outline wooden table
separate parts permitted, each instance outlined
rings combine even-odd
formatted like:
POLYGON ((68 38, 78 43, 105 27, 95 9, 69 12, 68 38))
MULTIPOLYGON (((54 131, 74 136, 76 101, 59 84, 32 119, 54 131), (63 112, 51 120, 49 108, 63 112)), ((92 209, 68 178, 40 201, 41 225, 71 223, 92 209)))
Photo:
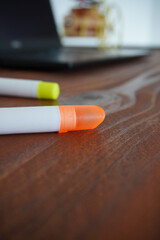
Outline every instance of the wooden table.
POLYGON ((64 104, 96 104, 104 108, 106 112, 106 119, 97 129, 85 131, 71 132, 65 134, 51 133, 38 134, 8 135, 0 136, 0 239, 26 239, 30 240, 34 239, 55 240, 63 239, 90 240, 119 240, 123 239, 132 240, 156 240, 160 239, 160 52, 155 50, 150 57, 108 65, 104 65, 87 68, 52 72, 9 69, 0 69, 0 77, 10 77, 34 79, 42 79, 48 81, 58 81, 61 87, 61 95, 58 102, 10 97, 0 97, 0 107, 49 105, 64 104))

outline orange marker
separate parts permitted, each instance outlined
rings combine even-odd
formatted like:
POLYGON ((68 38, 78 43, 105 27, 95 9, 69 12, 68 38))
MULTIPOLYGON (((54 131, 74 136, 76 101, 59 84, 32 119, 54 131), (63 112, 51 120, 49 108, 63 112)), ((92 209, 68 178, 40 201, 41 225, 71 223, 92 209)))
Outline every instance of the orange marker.
POLYGON ((12 134, 25 133, 48 132, 57 132, 62 133, 70 131, 81 130, 93 129, 97 127, 101 123, 102 123, 105 117, 105 113, 103 109, 97 106, 85 105, 79 106, 53 106, 31 107, 27 107, 5 108, 0 108, 0 134, 12 134))

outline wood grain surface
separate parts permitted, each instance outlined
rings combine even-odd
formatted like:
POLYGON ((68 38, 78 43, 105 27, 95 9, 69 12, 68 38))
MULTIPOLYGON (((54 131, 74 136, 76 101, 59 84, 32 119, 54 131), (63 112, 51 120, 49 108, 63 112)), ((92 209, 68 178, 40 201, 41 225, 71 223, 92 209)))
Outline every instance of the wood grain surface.
POLYGON ((106 113, 106 119, 97 129, 93 130, 74 132, 63 134, 54 133, 11 135, 0 136, 0 239, 20 239, 57 240, 61 239, 70 240, 74 239, 79 240, 126 240, 160 240, 160 51, 155 51, 148 57, 126 62, 72 70, 54 71, 38 71, 7 69, 0 69, 0 77, 10 77, 34 79, 42 79, 46 81, 58 81, 61 88, 61 95, 58 101, 37 100, 24 98, 6 97, 0 97, 0 107, 53 105, 62 104, 96 104, 104 108, 106 113))

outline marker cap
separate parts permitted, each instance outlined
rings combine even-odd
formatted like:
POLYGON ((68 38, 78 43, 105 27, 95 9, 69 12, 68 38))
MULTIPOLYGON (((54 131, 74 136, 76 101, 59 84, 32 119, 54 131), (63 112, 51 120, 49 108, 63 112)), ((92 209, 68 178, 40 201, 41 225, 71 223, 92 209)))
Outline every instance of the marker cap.
POLYGON ((59 106, 61 122, 60 124, 60 128, 59 132, 61 133, 69 131, 81 130, 92 129, 96 128, 100 123, 102 123, 105 117, 105 113, 103 109, 97 106, 91 105, 93 106, 88 105, 84 105, 78 106, 59 106))
POLYGON ((39 99, 50 99, 54 100, 58 98, 60 91, 60 89, 58 83, 48 82, 41 81, 38 85, 37 91, 37 95, 39 99))

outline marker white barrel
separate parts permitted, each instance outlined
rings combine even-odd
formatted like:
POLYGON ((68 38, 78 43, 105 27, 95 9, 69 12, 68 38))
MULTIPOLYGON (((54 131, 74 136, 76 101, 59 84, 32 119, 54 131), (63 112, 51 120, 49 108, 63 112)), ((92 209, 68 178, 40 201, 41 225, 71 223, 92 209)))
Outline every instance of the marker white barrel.
POLYGON ((0 108, 0 134, 26 133, 41 132, 56 132, 60 130, 60 112, 58 106, 45 106, 43 107, 27 107, 5 108, 0 108))
POLYGON ((0 95, 14 96, 23 97, 35 98, 44 99, 57 99, 60 91, 58 83, 48 82, 40 81, 36 80, 32 80, 7 78, 0 78, 0 95))
POLYGON ((105 113, 103 109, 97 106, 85 106, 53 106, 31 107, 24 107, 4 108, 0 108, 0 134, 12 134, 27 133, 50 132, 58 132, 63 133, 63 132, 79 130, 94 129, 103 121, 105 117, 105 113))

